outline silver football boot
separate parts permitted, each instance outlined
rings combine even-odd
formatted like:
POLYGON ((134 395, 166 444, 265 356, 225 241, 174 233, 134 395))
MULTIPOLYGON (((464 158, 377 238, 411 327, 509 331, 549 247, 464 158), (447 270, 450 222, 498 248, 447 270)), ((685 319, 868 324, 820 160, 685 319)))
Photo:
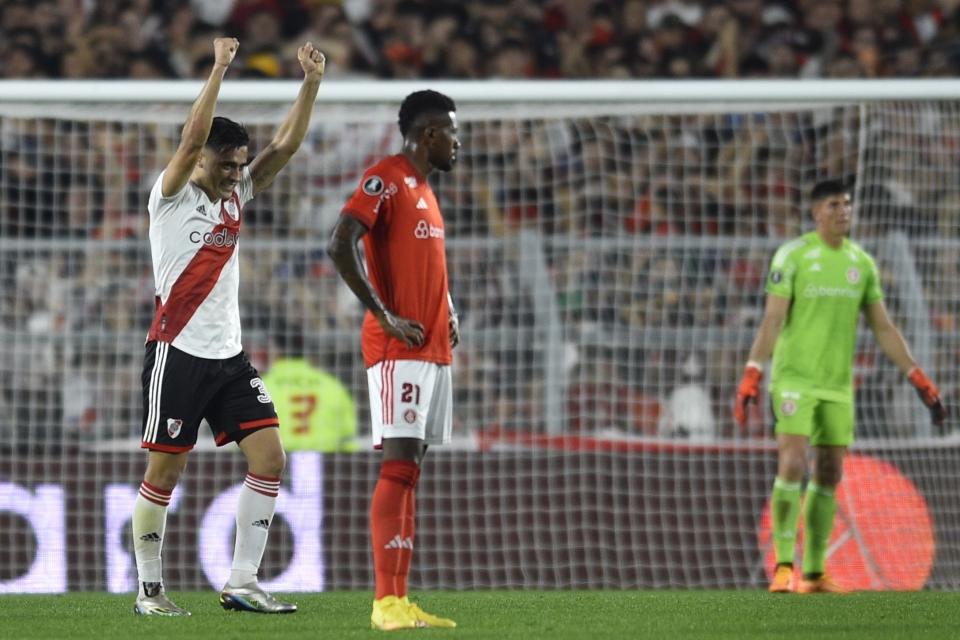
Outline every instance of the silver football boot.
POLYGON ((279 600, 261 588, 255 581, 239 587, 233 587, 226 585, 220 593, 219 601, 222 607, 227 610, 244 611, 263 613, 292 613, 297 611, 297 605, 279 600))
POLYGON ((139 615, 172 616, 191 616, 190 612, 181 608, 172 602, 166 595, 161 583, 143 583, 135 603, 134 612, 139 615))

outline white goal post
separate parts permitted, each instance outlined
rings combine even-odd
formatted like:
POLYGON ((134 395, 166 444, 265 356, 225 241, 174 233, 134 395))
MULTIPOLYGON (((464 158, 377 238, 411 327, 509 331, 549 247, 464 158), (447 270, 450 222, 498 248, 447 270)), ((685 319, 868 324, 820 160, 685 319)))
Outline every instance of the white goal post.
MULTIPOLYGON (((433 88, 457 101, 463 150, 454 172, 430 177, 445 216, 452 294, 462 314, 463 343, 454 354, 455 443, 431 449, 422 478, 413 584, 418 588, 755 588, 764 585, 771 561, 766 501, 775 468, 769 409, 759 405, 742 429, 730 417, 733 393, 762 310, 765 272, 775 247, 809 228, 809 189, 819 177, 848 175, 854 179, 854 238, 877 258, 889 311, 952 409, 947 430, 932 429, 926 410, 863 326, 855 366, 858 440, 846 470, 828 569, 849 586, 866 589, 960 589, 960 506, 960 438, 955 430, 960 396, 960 80, 342 82, 331 77, 321 87, 308 139, 271 188, 248 205, 240 250, 244 348, 263 374, 294 343, 302 357, 336 377, 352 398, 359 452, 292 452, 262 577, 279 592, 369 587, 372 583, 365 516, 378 460, 369 450, 365 374, 359 352, 360 305, 339 281, 324 251, 328 231, 366 165, 399 148, 395 111, 413 90, 433 88)), ((146 460, 139 448, 141 350, 153 307, 145 195, 175 146, 199 82, 105 81, 2 81, 0 90, 0 410, 0 509, 0 592, 134 589, 128 516, 146 460)), ((229 567, 231 501, 243 475, 242 457, 215 447, 204 433, 173 500, 164 557, 171 589, 218 587, 229 567)), ((298 82, 225 80, 217 112, 245 123, 252 133, 252 154, 262 149, 298 91, 298 82)))
MULTIPOLYGON (((476 103, 519 104, 562 103, 610 103, 657 104, 740 105, 754 103, 798 106, 812 103, 833 104, 898 100, 921 101, 956 100, 960 95, 960 80, 943 78, 867 80, 861 79, 811 80, 692 80, 634 81, 612 80, 560 81, 545 80, 525 81, 466 81, 454 80, 378 81, 341 81, 334 78, 326 80, 317 99, 318 103, 357 103, 380 104, 397 102, 413 91, 430 88, 452 96, 461 105, 476 103)), ((5 80, 0 83, 0 102, 61 103, 133 102, 138 103, 193 103, 202 85, 201 81, 5 80)), ((240 103, 283 104, 293 100, 300 86, 296 81, 229 80, 221 88, 219 104, 240 103)))

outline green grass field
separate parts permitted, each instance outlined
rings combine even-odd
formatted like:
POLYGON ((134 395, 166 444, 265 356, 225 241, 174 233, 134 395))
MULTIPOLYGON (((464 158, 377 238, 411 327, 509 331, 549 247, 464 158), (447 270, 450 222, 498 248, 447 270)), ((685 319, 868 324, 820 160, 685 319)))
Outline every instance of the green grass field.
MULTIPOLYGON (((396 632, 401 635, 502 640, 545 638, 550 640, 615 638, 810 639, 960 638, 960 593, 864 593, 841 596, 825 595, 771 595, 758 591, 499 591, 495 592, 425 592, 413 597, 424 609, 457 619, 459 627, 452 630, 427 629, 396 632)), ((381 634, 369 629, 370 592, 339 592, 293 596, 301 610, 293 615, 273 616, 221 611, 214 592, 204 593, 171 593, 174 601, 194 612, 191 618, 143 618, 133 615, 131 596, 80 593, 60 596, 0 596, 0 637, 12 639, 89 639, 253 640, 258 638, 277 640, 332 638, 370 638, 381 634)))

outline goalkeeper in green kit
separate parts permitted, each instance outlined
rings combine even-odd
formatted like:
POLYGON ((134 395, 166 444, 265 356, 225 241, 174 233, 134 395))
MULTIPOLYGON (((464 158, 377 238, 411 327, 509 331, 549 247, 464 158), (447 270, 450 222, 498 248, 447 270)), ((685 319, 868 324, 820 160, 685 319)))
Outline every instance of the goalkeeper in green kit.
POLYGON ((852 373, 859 316, 862 311, 881 349, 909 379, 930 411, 934 423, 940 425, 947 416, 936 386, 915 362, 899 330, 892 324, 885 307, 877 269, 871 256, 848 238, 852 213, 849 190, 843 179, 817 182, 810 197, 816 229, 779 247, 772 260, 766 287, 767 296, 764 315, 738 387, 734 412, 737 423, 745 424, 747 403, 758 400, 765 362, 773 355, 770 391, 778 449, 778 467, 771 498, 772 530, 777 566, 770 588, 770 592, 845 592, 823 571, 836 509, 835 490, 841 478, 844 457, 853 440, 854 416, 852 373), (814 466, 806 490, 803 509, 805 533, 801 580, 795 586, 793 565, 796 531, 801 508, 801 482, 805 473, 808 445, 815 447, 814 466))

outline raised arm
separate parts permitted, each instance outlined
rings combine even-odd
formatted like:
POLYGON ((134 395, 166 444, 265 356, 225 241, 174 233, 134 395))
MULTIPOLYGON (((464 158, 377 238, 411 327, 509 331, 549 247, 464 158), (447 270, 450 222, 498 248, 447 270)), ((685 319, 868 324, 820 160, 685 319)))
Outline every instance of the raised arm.
POLYGON ((363 304, 374 316, 387 334, 405 343, 408 348, 422 345, 424 338, 424 327, 418 322, 396 316, 386 306, 377 294, 362 265, 358 249, 358 242, 367 231, 366 227, 352 216, 341 214, 332 232, 327 251, 343 280, 363 304))
POLYGON ((257 193, 266 189, 299 148, 307 132, 315 101, 325 68, 325 56, 309 42, 298 49, 298 59, 304 72, 304 79, 297 97, 289 113, 278 129, 272 141, 253 161, 250 166, 250 171, 253 182, 253 192, 257 193))
POLYGON ((226 71, 236 54, 239 44, 236 38, 218 38, 213 41, 215 54, 215 62, 208 78, 192 107, 183 128, 179 145, 166 167, 161 188, 164 198, 176 194, 185 186, 191 175, 209 135, 221 84, 226 71))
POLYGON ((740 424, 746 424, 746 407, 749 402, 755 402, 759 396, 759 389, 763 376, 763 369, 772 354, 776 341, 788 312, 791 300, 785 297, 768 293, 763 318, 750 350, 747 363, 738 387, 734 409, 735 420, 740 424))
POLYGON ((941 425, 946 418, 946 411, 940 397, 939 389, 915 361, 903 336, 891 320, 882 299, 864 306, 864 315, 878 343, 883 351, 908 379, 915 388, 919 396, 931 413, 931 419, 934 424, 941 425))

